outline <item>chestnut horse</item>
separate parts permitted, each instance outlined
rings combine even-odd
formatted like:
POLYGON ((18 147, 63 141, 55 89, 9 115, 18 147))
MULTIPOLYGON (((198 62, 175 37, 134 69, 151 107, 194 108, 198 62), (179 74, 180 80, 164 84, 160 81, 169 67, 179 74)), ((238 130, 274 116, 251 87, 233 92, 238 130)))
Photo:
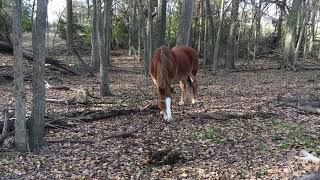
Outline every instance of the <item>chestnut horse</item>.
POLYGON ((182 45, 178 45, 170 49, 166 46, 162 46, 156 50, 151 61, 151 65, 150 70, 151 76, 157 88, 159 97, 158 98, 158 102, 159 108, 164 115, 164 119, 168 122, 172 120, 171 101, 171 96, 172 90, 171 85, 176 82, 179 82, 181 91, 181 99, 179 105, 185 105, 185 97, 186 81, 190 86, 191 91, 192 89, 192 104, 196 103, 197 87, 196 76, 198 69, 198 59, 196 51, 192 47, 182 45))

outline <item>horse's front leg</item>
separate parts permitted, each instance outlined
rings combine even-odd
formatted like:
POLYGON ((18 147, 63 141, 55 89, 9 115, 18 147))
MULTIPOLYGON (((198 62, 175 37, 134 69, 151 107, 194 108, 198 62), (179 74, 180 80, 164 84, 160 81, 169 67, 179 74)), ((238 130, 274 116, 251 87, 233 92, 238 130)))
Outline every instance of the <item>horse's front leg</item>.
POLYGON ((185 93, 186 85, 185 81, 179 81, 181 92, 181 98, 179 104, 180 105, 184 105, 185 103, 185 93))
POLYGON ((198 101, 196 100, 197 96, 197 83, 196 76, 192 75, 193 76, 190 76, 191 83, 190 86, 191 84, 192 96, 192 104, 194 104, 198 101))

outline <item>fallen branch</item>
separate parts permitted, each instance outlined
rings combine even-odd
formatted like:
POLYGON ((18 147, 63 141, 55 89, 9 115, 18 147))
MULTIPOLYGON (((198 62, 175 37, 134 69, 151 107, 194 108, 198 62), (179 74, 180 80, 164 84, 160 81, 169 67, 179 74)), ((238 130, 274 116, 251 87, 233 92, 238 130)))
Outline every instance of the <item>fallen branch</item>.
POLYGON ((70 90, 70 87, 64 86, 54 86, 50 85, 47 81, 45 81, 45 85, 46 89, 50 89, 63 90, 70 90))
POLYGON ((220 112, 208 114, 199 113, 191 114, 191 118, 194 119, 198 119, 196 118, 203 119, 211 119, 220 120, 239 119, 251 119, 255 117, 259 117, 267 119, 275 116, 279 116, 277 114, 269 112, 265 112, 259 111, 257 112, 252 112, 246 113, 238 112, 234 113, 224 112, 220 112))
POLYGON ((101 139, 102 141, 107 139, 116 138, 127 138, 131 136, 135 133, 139 131, 141 129, 142 129, 151 123, 151 121, 149 121, 149 122, 141 126, 131 130, 123 132, 112 134, 106 137, 101 139))
POLYGON ((316 107, 308 106, 299 106, 298 104, 297 109, 308 113, 310 113, 320 115, 320 108, 316 107))
POLYGON ((313 162, 318 163, 320 162, 320 158, 317 157, 313 155, 305 150, 301 150, 299 153, 300 156, 297 156, 294 158, 305 161, 309 161, 313 162))
POLYGON ((80 140, 66 139, 63 139, 59 140, 49 140, 46 142, 51 143, 71 143, 86 144, 91 144, 95 143, 95 141, 87 140, 80 140))
MULTIPOLYGON (((58 67, 61 69, 74 75, 79 75, 79 73, 78 73, 70 68, 70 67, 55 59, 51 57, 45 57, 45 63, 58 67)), ((13 53, 13 49, 12 45, 8 42, 2 41, 0 41, 0 48, 5 50, 11 53, 13 53)), ((23 57, 24 57, 30 61, 33 61, 33 52, 29 50, 25 49, 23 49, 23 57)))
POLYGON ((8 126, 9 122, 8 124, 9 120, 8 109, 4 109, 3 111, 4 119, 2 131, 2 133, 0 137, 0 145, 2 145, 4 141, 7 137, 8 133, 8 126))

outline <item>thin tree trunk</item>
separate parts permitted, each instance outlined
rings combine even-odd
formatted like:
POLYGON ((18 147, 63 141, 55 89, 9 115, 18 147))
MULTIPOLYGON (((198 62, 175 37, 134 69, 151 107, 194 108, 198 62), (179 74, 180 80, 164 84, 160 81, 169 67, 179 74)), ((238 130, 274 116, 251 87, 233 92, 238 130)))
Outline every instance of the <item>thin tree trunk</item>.
POLYGON ((308 45, 307 47, 308 41, 308 30, 309 29, 305 28, 304 33, 304 38, 302 39, 304 39, 303 54, 303 61, 305 61, 307 57, 308 50, 307 49, 308 45))
POLYGON ((285 12, 286 0, 283 0, 282 3, 281 7, 280 5, 280 10, 281 10, 277 25, 277 36, 275 44, 278 47, 280 47, 282 38, 282 27, 283 19, 285 12))
POLYGON ((213 44, 214 46, 214 40, 213 35, 214 37, 213 24, 213 20, 212 15, 210 2, 209 0, 205 0, 205 7, 207 26, 207 30, 208 36, 207 41, 206 52, 207 54, 205 62, 206 62, 206 69, 210 69, 208 68, 212 67, 213 62, 213 55, 214 49, 213 44))
POLYGON ((312 11, 311 22, 310 36, 309 43, 308 53, 311 53, 313 49, 313 45, 315 36, 315 25, 316 27, 315 21, 317 13, 317 6, 314 6, 312 11))
POLYGON ((23 64, 22 48, 21 35, 21 0, 14 0, 13 3, 12 13, 13 21, 13 37, 14 71, 15 79, 14 77, 15 100, 15 118, 16 116, 15 125, 15 145, 18 151, 28 151, 28 136, 26 128, 26 100, 24 83, 23 64))
POLYGON ((110 49, 109 45, 110 45, 109 41, 110 37, 110 30, 111 16, 112 4, 112 0, 105 0, 104 3, 104 20, 102 24, 101 5, 101 4, 100 0, 97 1, 98 9, 98 13, 100 13, 99 18, 101 23, 98 23, 102 26, 103 23, 103 27, 97 29, 101 30, 100 31, 98 36, 100 47, 100 95, 103 96, 107 96, 111 95, 111 93, 108 80, 107 63, 108 62, 110 62, 110 49))
POLYGON ((227 57, 228 55, 227 62, 227 68, 230 69, 235 69, 235 62, 237 58, 236 41, 237 23, 238 17, 239 1, 237 0, 232 0, 231 19, 230 29, 229 31, 228 42, 227 57))
POLYGON ((29 141, 31 150, 35 152, 39 152, 39 151, 45 142, 44 137, 44 128, 45 106, 45 88, 44 81, 45 55, 46 51, 45 44, 46 20, 47 14, 47 7, 48 1, 44 0, 42 1, 38 1, 37 3, 36 22, 34 23, 32 40, 34 60, 33 69, 32 83, 33 87, 32 91, 33 93, 32 106, 32 110, 30 124, 29 128, 30 130, 30 136, 29 141))
POLYGON ((193 8, 193 0, 183 0, 182 5, 181 16, 178 30, 177 39, 177 44, 180 45, 188 45, 189 43, 190 33, 193 8))
POLYGON ((133 52, 133 43, 132 45, 133 39, 133 29, 134 23, 133 25, 133 20, 134 12, 133 14, 134 8, 133 0, 129 0, 129 24, 128 28, 129 26, 128 33, 128 46, 129 52, 128 50, 128 55, 131 56, 133 52))
POLYGON ((203 1, 200 1, 199 4, 199 26, 198 41, 198 45, 197 49, 199 54, 201 54, 202 41, 203 33, 203 1))
POLYGON ((36 0, 33 0, 33 2, 31 14, 31 21, 33 25, 34 14, 35 10, 35 8, 36 0))
POLYGON ((66 27, 67 43, 68 49, 71 50, 73 49, 73 13, 72 4, 72 0, 65 0, 67 1, 66 5, 67 11, 67 23, 66 27))
POLYGON ((99 69, 99 56, 98 39, 98 31, 97 10, 97 5, 96 0, 92 0, 93 4, 92 21, 92 28, 91 45, 92 49, 91 56, 93 66, 96 71, 99 69))
POLYGON ((103 20, 104 26, 104 31, 103 29, 104 34, 105 50, 105 54, 106 66, 108 67, 112 67, 110 56, 110 39, 112 29, 111 24, 112 26, 112 6, 113 0, 104 0, 104 22, 103 20))
POLYGON ((295 57, 294 61, 296 64, 297 59, 299 55, 299 51, 301 46, 302 40, 304 36, 307 24, 309 20, 311 11, 310 10, 310 6, 315 6, 314 2, 317 2, 311 0, 311 2, 309 2, 306 6, 304 12, 305 10, 305 15, 303 19, 302 26, 299 28, 301 28, 298 40, 298 42, 295 49, 295 57))
POLYGON ((222 30, 223 25, 224 21, 224 0, 221 0, 220 13, 219 21, 219 25, 218 29, 217 36, 215 43, 213 62, 213 71, 215 72, 217 67, 218 61, 218 56, 220 44, 220 42, 222 30))
POLYGON ((256 56, 258 49, 258 40, 260 36, 261 19, 262 13, 261 15, 261 10, 262 0, 259 0, 258 6, 255 5, 255 13, 256 11, 255 24, 254 22, 255 26, 254 41, 253 60, 253 62, 255 62, 256 56))
POLYGON ((149 62, 151 58, 152 54, 151 52, 152 50, 152 0, 148 0, 148 9, 147 26, 147 30, 145 40, 145 44, 144 48, 145 52, 144 51, 145 55, 144 57, 145 61, 145 72, 147 76, 149 73, 149 62))

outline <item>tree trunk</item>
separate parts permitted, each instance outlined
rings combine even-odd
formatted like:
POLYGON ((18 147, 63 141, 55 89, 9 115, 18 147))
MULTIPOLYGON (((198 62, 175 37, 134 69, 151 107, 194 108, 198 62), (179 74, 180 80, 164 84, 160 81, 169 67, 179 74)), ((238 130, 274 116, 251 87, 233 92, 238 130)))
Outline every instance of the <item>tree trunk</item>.
POLYGON ((302 26, 299 28, 301 28, 300 33, 298 38, 298 42, 295 49, 295 57, 294 62, 297 62, 297 59, 299 55, 299 52, 302 41, 303 38, 305 33, 307 24, 309 21, 311 10, 310 6, 315 6, 314 2, 317 2, 314 0, 310 0, 308 4, 305 7, 304 12, 305 10, 305 16, 301 19, 303 19, 302 26))
MULTIPOLYGON (((112 6, 112 0, 105 0, 104 3, 104 14, 103 27, 98 27, 99 31, 100 31, 98 36, 100 47, 100 95, 103 96, 107 96, 111 95, 111 93, 108 80, 107 63, 110 62, 110 41, 109 43, 110 35, 111 14, 112 6)), ((99 25, 103 26, 102 25, 101 5, 101 1, 99 0, 97 1, 98 9, 97 7, 98 13, 98 18, 100 22, 99 25)))
POLYGON ((191 25, 193 10, 193 0, 183 0, 182 5, 181 16, 179 25, 178 29, 177 38, 177 45, 187 45, 189 44, 189 40, 190 34, 191 25))
POLYGON ((253 62, 255 62, 257 50, 258 50, 258 39, 260 38, 261 20, 262 15, 261 10, 262 0, 259 0, 259 1, 258 5, 255 5, 255 21, 254 25, 255 29, 254 38, 254 43, 253 58, 253 62))
POLYGON ((44 144, 45 140, 44 139, 44 128, 45 106, 45 87, 44 83, 45 53, 46 53, 45 42, 46 21, 47 15, 47 7, 48 1, 46 0, 38 1, 37 4, 36 19, 33 28, 33 33, 32 40, 34 60, 33 69, 32 84, 33 86, 32 91, 33 93, 31 118, 29 127, 30 131, 30 136, 29 141, 31 150, 35 152, 39 152, 39 151, 44 144))
POLYGON ((104 22, 103 20, 104 26, 104 34, 105 50, 105 54, 106 66, 108 67, 112 67, 111 63, 110 54, 110 39, 112 28, 112 4, 113 0, 104 0, 104 18, 104 22), (109 10, 107 11, 105 11, 105 10, 109 10))
POLYGON ((281 5, 280 8, 280 12, 281 10, 280 14, 277 24, 277 35, 275 43, 276 46, 279 47, 281 46, 282 34, 282 27, 283 19, 285 12, 286 0, 283 0, 281 5))
POLYGON ((315 25, 316 27, 315 21, 317 13, 317 6, 314 6, 312 11, 311 22, 310 36, 309 43, 308 53, 311 53, 313 49, 313 45, 315 36, 315 25))
POLYGON ((133 39, 133 29, 134 23, 133 25, 133 20, 134 12, 133 14, 134 8, 134 3, 133 1, 135 0, 129 0, 129 24, 128 29, 129 27, 128 32, 128 51, 129 49, 128 54, 130 56, 132 56, 133 52, 133 43, 132 45, 133 39))
POLYGON ((146 77, 149 73, 149 62, 151 58, 152 54, 152 20, 152 0, 148 0, 148 4, 147 25, 147 30, 145 35, 144 48, 144 53, 145 69, 146 77))
POLYGON ((35 8, 36 0, 33 0, 32 8, 31 15, 31 21, 33 25, 34 14, 35 10, 35 8))
POLYGON ((158 10, 156 20, 156 27, 154 37, 155 39, 153 49, 160 47, 161 45, 165 45, 165 41, 166 23, 166 8, 167 0, 158 0, 158 10))
POLYGON ((235 62, 237 58, 236 41, 237 23, 238 17, 239 1, 237 0, 232 0, 231 18, 230 31, 229 29, 228 43, 227 56, 228 56, 226 65, 228 69, 235 69, 235 62))
POLYGON ((98 27, 97 14, 97 5, 96 0, 92 0, 93 4, 92 21, 92 29, 91 44, 92 50, 91 54, 92 64, 95 70, 97 71, 99 68, 99 57, 98 40, 98 30, 97 25, 98 27))
POLYGON ((200 55, 201 53, 202 42, 203 32, 203 1, 200 1, 199 4, 199 26, 198 41, 198 45, 197 50, 200 55))
POLYGON ((66 30, 67 42, 67 46, 69 50, 72 50, 73 48, 73 13, 72 4, 72 0, 66 0, 67 14, 67 19, 66 30))
POLYGON ((27 151, 28 143, 28 137, 26 127, 26 100, 24 83, 23 64, 22 48, 21 35, 21 0, 14 0, 13 3, 12 13, 13 21, 13 37, 14 71, 15 79, 14 77, 15 100, 15 115, 16 119, 15 124, 15 145, 18 151, 27 151))
POLYGON ((293 0, 292 6, 289 12, 289 14, 286 21, 286 31, 285 40, 284 55, 285 63, 292 68, 294 68, 295 64, 295 43, 297 20, 298 11, 300 7, 301 3, 300 0, 293 0))
POLYGON ((206 63, 206 69, 209 69, 213 64, 213 58, 214 46, 213 48, 214 42, 214 37, 213 39, 214 34, 213 25, 213 21, 211 7, 210 2, 209 0, 205 0, 205 11, 206 15, 207 29, 207 40, 206 53, 207 53, 205 61, 206 63))
POLYGON ((219 21, 219 25, 218 29, 217 36, 215 43, 213 62, 213 70, 215 73, 217 66, 218 62, 218 58, 220 43, 221 36, 222 30, 224 19, 224 0, 221 0, 220 13, 219 21))

